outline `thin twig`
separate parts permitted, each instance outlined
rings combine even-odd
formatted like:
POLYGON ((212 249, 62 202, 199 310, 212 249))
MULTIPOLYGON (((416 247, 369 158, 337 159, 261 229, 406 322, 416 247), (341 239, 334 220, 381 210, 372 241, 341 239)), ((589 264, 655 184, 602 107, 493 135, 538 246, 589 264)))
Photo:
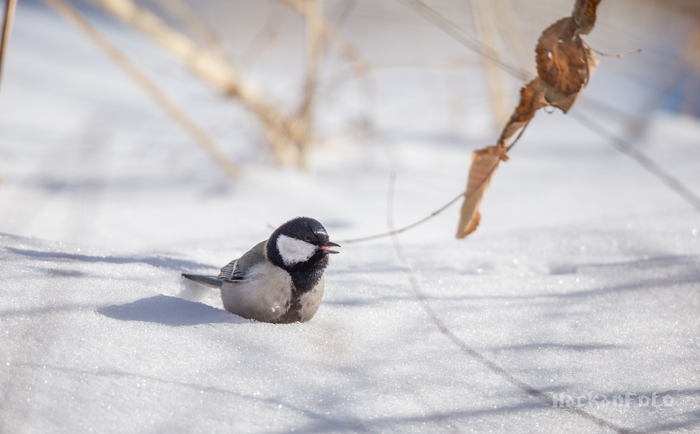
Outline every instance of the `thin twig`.
POLYGON ((178 123, 185 129, 206 152, 213 158, 230 177, 235 178, 240 177, 240 170, 237 165, 221 152, 213 141, 206 133, 190 120, 188 116, 173 103, 152 81, 136 68, 132 62, 113 45, 109 42, 75 9, 63 0, 43 0, 58 13, 77 27, 108 56, 148 94, 178 123))
POLYGON ((451 21, 421 0, 398 0, 411 7, 424 17, 435 24, 446 33, 465 46, 480 55, 490 59, 501 67, 502 69, 523 82, 528 82, 531 75, 525 71, 517 67, 511 65, 501 60, 499 54, 486 47, 473 37, 464 32, 460 26, 451 21))
POLYGON ((324 52, 324 21, 323 14, 324 0, 303 0, 303 15, 305 19, 306 31, 306 63, 307 68, 304 87, 304 96, 297 112, 297 125, 300 131, 297 143, 299 150, 298 167, 303 170, 307 169, 306 165, 307 153, 313 126, 313 110, 316 101, 318 84, 324 52))
MULTIPOLYGON (((499 130, 506 124, 510 116, 510 110, 508 106, 507 84, 500 65, 490 58, 486 56, 481 56, 483 63, 487 87, 490 97, 492 111, 496 126, 499 130)), ((488 2, 482 1, 471 1, 471 8, 474 26, 476 33, 478 42, 492 53, 497 53, 496 48, 496 30, 489 18, 494 12, 490 9, 494 0, 488 2)))
POLYGON ((214 50, 224 58, 228 58, 226 46, 218 34, 200 14, 196 9, 183 0, 155 0, 158 5, 174 18, 181 22, 196 37, 208 47, 214 50))
MULTIPOLYGON (((0 83, 1 81, 5 55, 7 50, 16 8, 17 0, 6 0, 4 20, 3 19, 2 39, 0 43, 0 83)), ((0 185, 4 184, 4 180, 1 171, 0 174, 0 185)))
MULTIPOLYGON (((464 196, 467 199, 477 192, 483 183, 490 178, 497 167, 497 164, 476 187, 471 194, 467 195, 467 191, 466 189, 439 209, 427 216, 409 225, 397 230, 360 238, 343 240, 339 241, 341 243, 348 244, 373 240, 401 233, 416 227, 433 218, 448 208, 464 196)), ((515 140, 517 141, 520 136, 515 140)))
POLYGON ((12 28, 17 2, 17 0, 6 0, 5 11, 2 33, 2 39, 0 43, 0 77, 1 79, 4 64, 4 60, 6 53, 12 28))
POLYGON ((312 116, 311 109, 318 92, 318 79, 321 57, 323 53, 325 39, 338 50, 341 55, 346 58, 351 65, 355 74, 363 85, 366 98, 371 107, 374 103, 374 90, 373 85, 369 77, 370 69, 369 65, 359 52, 345 37, 338 28, 328 21, 322 12, 322 0, 277 0, 289 6, 304 17, 307 25, 307 78, 306 76, 304 98, 297 112, 297 121, 296 126, 298 131, 297 144, 300 150, 299 162, 304 165, 304 154, 311 130, 312 116))
POLYGON ((368 241, 401 233, 420 225, 436 216, 455 203, 466 194, 466 190, 465 190, 436 211, 418 221, 395 231, 391 231, 370 236, 353 239, 343 240, 339 241, 340 243, 345 244, 368 241))
POLYGON ((351 12, 356 6, 357 0, 347 0, 342 7, 339 15, 335 21, 337 26, 340 26, 349 16, 351 12))
MULTIPOLYGON (((411 224, 393 232, 391 231, 370 236, 352 239, 342 240, 339 242, 346 244, 368 241, 398 234, 416 227, 433 218, 448 208, 456 202, 462 197, 468 198, 472 195, 467 195, 467 191, 466 189, 440 208, 429 215, 411 224)), ((512 149, 522 136, 530 121, 528 121, 522 128, 515 140, 505 149, 506 153, 512 149)), ((497 166, 495 166, 483 180, 476 187, 472 194, 474 194, 486 180, 490 178, 493 171, 495 171, 497 166)))
POLYGON ((416 297, 434 325, 444 335, 464 353, 493 373, 520 389, 530 396, 551 408, 557 408, 568 411, 592 422, 601 427, 611 429, 620 434, 632 434, 633 431, 620 427, 611 422, 596 416, 581 408, 571 407, 555 406, 552 397, 523 381, 480 353, 455 334, 444 322, 430 304, 422 290, 416 276, 407 260, 394 225, 393 208, 393 203, 396 175, 391 173, 387 202, 387 228, 392 237, 393 246, 401 267, 411 286, 416 297))
POLYGON ((267 16, 264 23, 242 52, 239 58, 239 63, 246 63, 251 64, 257 60, 259 55, 263 53, 269 44, 273 42, 277 37, 285 16, 284 11, 277 2, 268 2, 269 7, 267 16))
MULTIPOLYGON (((413 7, 422 16, 432 22, 450 36, 479 55, 490 59, 502 68, 503 70, 522 82, 529 82, 532 75, 526 71, 502 61, 497 53, 489 49, 482 44, 472 36, 464 32, 461 27, 451 21, 443 15, 420 0, 397 0, 413 7)), ((573 102, 573 98, 576 94, 567 96, 563 95, 552 86, 543 80, 539 82, 544 89, 562 98, 573 102)))
POLYGON ((229 97, 235 97, 249 109, 255 113, 263 125, 263 131, 268 142, 278 160, 285 164, 292 163, 296 158, 295 138, 292 126, 295 121, 265 99, 259 89, 244 79, 236 67, 218 53, 204 48, 187 36, 171 27, 147 8, 139 5, 133 0, 90 0, 117 18, 149 36, 163 48, 180 60, 197 76, 229 97))
POLYGON ((510 145, 505 148, 505 151, 508 152, 512 149, 522 136, 525 131, 525 130, 531 121, 531 120, 524 124, 524 126, 523 126, 518 135, 515 139, 510 145))
POLYGON ((581 38, 581 41, 590 49, 594 52, 604 57, 619 58, 627 57, 627 56, 641 52, 642 50, 641 48, 631 51, 617 54, 613 54, 602 52, 594 48, 581 38))
POLYGON ((619 151, 635 160, 644 168, 655 176, 678 194, 687 202, 696 209, 700 211, 700 197, 683 184, 671 174, 647 156, 620 137, 606 130, 603 126, 579 111, 573 111, 569 113, 582 125, 599 136, 607 140, 609 144, 619 151))

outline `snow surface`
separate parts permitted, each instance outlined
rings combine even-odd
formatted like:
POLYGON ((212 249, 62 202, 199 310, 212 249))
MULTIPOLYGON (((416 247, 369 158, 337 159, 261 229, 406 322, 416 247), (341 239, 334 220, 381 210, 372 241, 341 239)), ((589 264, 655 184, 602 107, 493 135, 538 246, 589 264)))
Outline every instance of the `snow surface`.
MULTIPOLYGON (((20 2, 0 98, 0 163, 6 183, 0 192, 0 432, 490 432, 700 432, 700 214, 640 166, 567 116, 539 114, 495 177, 482 206, 482 227, 466 241, 454 241, 457 207, 400 237, 407 259, 429 304, 446 328, 439 329, 411 288, 389 239, 353 244, 343 240, 385 231, 389 172, 396 171, 395 224, 402 227, 437 209, 463 189, 471 152, 495 137, 486 120, 474 135, 471 128, 437 135, 420 113, 442 114, 444 101, 413 101, 420 109, 408 117, 395 75, 377 81, 396 86, 379 98, 377 134, 361 142, 333 134, 314 153, 308 175, 266 164, 254 118, 205 88, 151 45, 107 19, 91 16, 104 32, 165 85, 230 155, 246 163, 243 180, 230 182, 202 151, 79 33, 39 3, 20 2), (306 324, 274 325, 246 321, 223 310, 217 293, 182 281, 180 272, 212 273, 270 234, 273 227, 298 214, 316 217, 343 246, 326 273, 326 295, 317 316, 306 324), (533 395, 533 389, 543 396, 578 399, 582 406, 556 408, 533 395), (657 405, 640 406, 641 396, 658 398, 657 405), (629 405, 614 401, 615 394, 628 399, 629 405), (598 404, 581 397, 599 395, 598 404)), ((656 115, 639 147, 696 192, 700 192, 700 123, 692 119, 656 115)), ((601 78, 598 96, 609 90, 604 60, 591 81, 601 78)), ((350 117, 352 102, 337 110, 350 117)))

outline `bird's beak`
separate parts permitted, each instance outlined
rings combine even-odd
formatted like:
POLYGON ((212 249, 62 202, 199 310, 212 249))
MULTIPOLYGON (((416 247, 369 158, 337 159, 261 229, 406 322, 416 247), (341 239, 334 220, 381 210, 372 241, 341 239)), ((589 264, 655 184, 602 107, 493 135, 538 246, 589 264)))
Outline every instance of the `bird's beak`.
POLYGON ((333 250, 331 250, 331 247, 340 247, 340 245, 336 243, 328 241, 325 245, 320 247, 320 250, 322 250, 328 253, 336 254, 340 252, 333 250))

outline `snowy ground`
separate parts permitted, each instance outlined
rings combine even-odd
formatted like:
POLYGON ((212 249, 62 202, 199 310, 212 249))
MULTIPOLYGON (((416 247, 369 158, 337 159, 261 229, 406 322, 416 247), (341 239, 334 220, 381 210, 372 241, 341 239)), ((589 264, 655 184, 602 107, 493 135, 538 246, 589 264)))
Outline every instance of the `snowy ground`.
MULTIPOLYGON (((495 133, 431 135, 411 130, 413 120, 386 96, 378 111, 378 133, 361 146, 348 139, 329 140, 314 153, 311 174, 276 168, 262 161, 254 121, 241 110, 197 84, 148 44, 104 20, 101 29, 134 57, 145 60, 229 154, 247 162, 244 180, 232 183, 159 109, 72 28, 38 3, 21 2, 0 98, 0 163, 6 182, 0 195, 0 433, 49 432, 573 432, 700 432, 700 214, 645 170, 569 117, 540 114, 494 179, 482 207, 483 225, 466 241, 454 241, 457 207, 400 237, 408 261, 428 302, 445 326, 440 330, 410 286, 389 239, 345 245, 327 270, 327 290, 320 311, 310 323, 279 326, 245 321, 222 310, 216 293, 183 283, 181 271, 211 273, 271 233, 271 228, 296 215, 314 216, 339 241, 385 231, 389 172, 396 171, 395 225, 409 224, 441 206, 463 189, 471 150, 484 146, 495 133), (542 397, 554 400, 569 408, 555 408, 542 397), (411 133, 400 134, 401 121, 411 133)), ((657 114, 638 146, 698 194, 700 190, 700 122, 657 114)), ((599 95, 615 85, 603 74, 607 60, 599 67, 599 95)), ((421 114, 437 109, 422 101, 421 114)))

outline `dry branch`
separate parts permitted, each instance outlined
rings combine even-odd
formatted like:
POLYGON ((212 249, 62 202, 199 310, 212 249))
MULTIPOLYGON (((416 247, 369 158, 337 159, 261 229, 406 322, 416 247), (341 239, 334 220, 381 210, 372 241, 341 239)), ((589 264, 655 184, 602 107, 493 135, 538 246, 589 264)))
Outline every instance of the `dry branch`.
POLYGON ((174 18, 184 24, 187 29, 207 47, 213 50, 223 57, 227 58, 227 51, 225 45, 219 36, 211 27, 200 15, 195 8, 191 7, 188 3, 182 0, 155 0, 159 6, 174 18))
MULTIPOLYGON (((498 62, 490 57, 485 56, 481 56, 485 72, 486 80, 497 128, 501 128, 506 122, 508 118, 508 102, 505 78, 498 62)), ((497 0, 471 0, 474 25, 479 42, 498 58, 500 57, 496 44, 496 28, 491 18, 495 13, 493 8, 495 3, 500 2, 497 0)))
MULTIPOLYGON (((322 0, 278 0, 289 6, 305 18, 307 25, 308 68, 305 86, 304 98, 298 111, 297 125, 300 135, 305 138, 299 142, 300 150, 303 154, 308 142, 312 119, 311 110, 318 86, 318 73, 325 37, 352 66, 355 73, 361 79, 367 94, 371 98, 373 90, 369 77, 370 67, 360 53, 343 35, 338 29, 325 18, 322 12, 322 0)), ((303 165, 303 156, 300 160, 303 165)))
POLYGON ((307 148, 310 140, 313 117, 313 108, 317 93, 319 74, 323 56, 324 40, 323 0, 303 0, 303 14, 305 18, 306 26, 307 71, 304 88, 304 97, 297 113, 297 126, 299 131, 300 139, 297 143, 299 150, 299 159, 298 164, 301 169, 305 168, 307 148))
POLYGON ((223 169, 231 177, 238 177, 240 173, 239 167, 221 152, 209 136, 188 118, 186 114, 182 111, 142 73, 115 47, 99 34, 79 12, 63 0, 43 0, 52 8, 79 29, 120 67, 156 101, 168 114, 184 128, 196 141, 223 169))
POLYGON ((300 140, 294 120, 266 102, 256 88, 245 81, 238 72, 226 59, 216 52, 203 48, 186 36, 170 27, 148 9, 138 6, 131 0, 91 0, 126 23, 140 30, 152 38, 173 55, 185 63, 193 73, 227 95, 236 97, 259 117, 263 125, 265 136, 278 159, 285 165, 299 160, 296 143, 300 140))
MULTIPOLYGON (((1 80, 4 63, 4 60, 8 45, 15 13, 17 2, 17 0, 6 0, 6 5, 2 33, 2 39, 0 43, 0 78, 1 80)), ((0 170, 0 185, 4 184, 2 173, 0 170)))
POLYGON ((2 39, 0 43, 0 79, 4 68, 4 60, 8 45, 17 4, 17 0, 6 0, 5 11, 3 23, 2 35, 2 39))
POLYGON ((559 108, 565 113, 570 109, 587 83, 598 62, 591 49, 584 44, 579 34, 588 34, 594 27, 596 16, 596 9, 601 0, 576 0, 571 16, 557 21, 545 30, 540 37, 536 49, 536 60, 538 76, 522 88, 520 102, 502 132, 496 145, 474 151, 468 179, 467 190, 461 211, 456 237, 460 239, 465 237, 476 229, 480 220, 478 207, 500 161, 508 161, 507 153, 510 148, 505 145, 520 129, 520 133, 539 109, 549 105, 559 108))

